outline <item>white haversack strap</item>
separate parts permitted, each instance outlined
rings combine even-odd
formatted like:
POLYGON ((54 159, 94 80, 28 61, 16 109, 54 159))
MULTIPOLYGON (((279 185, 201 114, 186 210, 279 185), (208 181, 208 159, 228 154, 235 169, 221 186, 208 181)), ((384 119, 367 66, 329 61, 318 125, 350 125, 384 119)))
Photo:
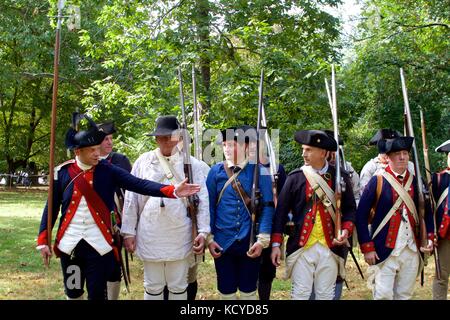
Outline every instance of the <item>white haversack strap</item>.
POLYGON ((447 198, 448 194, 448 188, 445 188, 445 189, 441 195, 438 201, 436 206, 435 207, 435 213, 436 213, 438 209, 445 199, 447 198))
POLYGON ((335 223, 335 211, 334 209, 336 205, 336 201, 334 195, 334 191, 330 188, 325 180, 319 175, 309 166, 304 166, 302 170, 304 171, 305 176, 312 188, 324 205, 326 209, 330 214, 334 223, 335 223))
POLYGON ((383 174, 382 175, 394 189, 399 195, 399 196, 404 202, 412 214, 416 222, 417 223, 418 223, 418 219, 417 210, 415 204, 413 200, 408 192, 412 184, 413 179, 413 175, 411 174, 410 173, 409 178, 405 186, 401 185, 393 176, 385 171, 381 173, 383 174))

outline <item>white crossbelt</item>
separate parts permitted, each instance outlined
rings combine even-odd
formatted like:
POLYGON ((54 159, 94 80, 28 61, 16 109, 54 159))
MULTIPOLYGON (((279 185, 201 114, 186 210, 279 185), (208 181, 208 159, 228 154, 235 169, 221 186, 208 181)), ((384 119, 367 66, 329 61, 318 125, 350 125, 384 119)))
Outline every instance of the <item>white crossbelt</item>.
POLYGON ((336 207, 336 202, 333 190, 329 186, 327 182, 318 174, 314 170, 311 166, 304 166, 302 169, 305 175, 305 176, 312 188, 324 205, 326 209, 330 214, 334 223, 336 218, 334 207, 336 207))
POLYGON ((373 240, 376 236, 382 229, 404 202, 408 207, 413 214, 416 224, 418 222, 416 209, 413 201, 411 197, 407 191, 411 187, 413 180, 413 175, 409 175, 409 178, 406 183, 405 188, 391 175, 383 170, 382 175, 394 189, 399 195, 399 197, 390 210, 386 215, 378 227, 372 235, 373 240), (413 210, 411 210, 411 202, 408 206, 408 201, 412 202, 412 206, 413 210))
MULTIPOLYGON (((167 159, 162 154, 158 148, 155 152, 159 160, 160 164, 164 171, 167 178, 173 185, 181 183, 183 181, 176 171, 167 159)), ((183 203, 187 208, 187 203, 186 198, 181 198, 180 201, 181 199, 183 203)))

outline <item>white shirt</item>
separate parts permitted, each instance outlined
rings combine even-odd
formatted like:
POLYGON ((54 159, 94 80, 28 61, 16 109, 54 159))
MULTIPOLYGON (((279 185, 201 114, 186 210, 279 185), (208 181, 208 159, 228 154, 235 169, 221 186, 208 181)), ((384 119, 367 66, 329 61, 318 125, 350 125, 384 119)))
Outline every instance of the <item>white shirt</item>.
MULTIPOLYGON (((181 199, 173 199, 144 196, 127 190, 125 196, 121 232, 125 236, 136 235, 136 254, 141 260, 157 262, 181 260, 192 254, 192 225, 191 220, 187 215, 187 208, 181 199), (160 207, 163 201, 164 206, 160 207)), ((191 156, 192 171, 194 183, 200 184, 201 189, 198 195, 200 200, 197 218, 198 232, 207 235, 210 231, 209 197, 206 185, 205 164, 191 156)), ((140 155, 134 164, 131 173, 137 177, 165 184, 172 183, 166 176, 157 156, 158 149, 140 155)), ((184 177, 183 157, 179 152, 166 158, 172 166, 180 178, 184 177)))

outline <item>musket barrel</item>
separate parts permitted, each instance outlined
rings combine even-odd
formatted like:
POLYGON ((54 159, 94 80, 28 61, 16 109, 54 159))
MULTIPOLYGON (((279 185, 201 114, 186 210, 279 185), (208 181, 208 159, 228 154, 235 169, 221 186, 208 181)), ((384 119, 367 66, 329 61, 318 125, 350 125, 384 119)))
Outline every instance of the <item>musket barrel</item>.
POLYGON ((256 133, 256 154, 255 165, 253 175, 252 189, 251 198, 251 219, 250 238, 249 249, 252 247, 255 241, 256 225, 256 221, 260 203, 259 202, 260 193, 259 186, 259 154, 260 144, 259 142, 261 126, 262 117, 263 95, 263 89, 264 71, 262 68, 261 72, 259 89, 258 102, 258 111, 256 133))
MULTIPOLYGON (((425 207, 424 196, 423 181, 420 168, 415 138, 412 144, 414 159, 415 174, 416 174, 418 189, 419 207, 418 209, 419 215, 420 233, 421 245, 425 247, 427 244, 427 233, 425 227, 424 217, 425 207)), ((404 69, 400 68, 400 74, 404 104, 404 108, 405 110, 407 123, 406 124, 407 132, 409 136, 414 138, 414 132, 411 113, 409 103, 407 90, 403 70, 404 69)))
POLYGON ((334 65, 332 65, 332 76, 331 89, 332 107, 333 105, 332 112, 334 131, 334 137, 337 144, 337 148, 335 154, 335 167, 336 171, 335 184, 336 210, 335 233, 335 237, 339 239, 341 232, 341 196, 342 192, 341 179, 340 163, 339 142, 338 144, 339 138, 338 117, 337 100, 336 95, 335 74, 334 65))
POLYGON ((197 102, 196 85, 196 80, 195 67, 196 66, 192 65, 192 79, 193 101, 193 106, 194 128, 194 152, 195 158, 201 160, 202 158, 201 146, 199 140, 199 127, 198 129, 199 115, 197 102))

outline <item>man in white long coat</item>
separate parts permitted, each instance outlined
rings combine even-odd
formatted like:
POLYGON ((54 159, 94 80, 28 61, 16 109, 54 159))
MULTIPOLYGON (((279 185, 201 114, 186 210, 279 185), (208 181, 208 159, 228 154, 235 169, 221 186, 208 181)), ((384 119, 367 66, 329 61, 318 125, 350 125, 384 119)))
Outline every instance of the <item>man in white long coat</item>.
MULTIPOLYGON (((189 268, 195 263, 195 254, 203 254, 205 240, 210 231, 209 203, 203 166, 198 159, 191 157, 193 180, 201 186, 197 219, 198 235, 192 240, 192 223, 190 218, 187 214, 186 201, 182 199, 166 199, 144 196, 131 192, 126 192, 121 232, 124 236, 124 243, 127 250, 135 253, 144 262, 144 300, 163 300, 164 287, 167 285, 169 292, 169 300, 187 300, 188 272, 189 268)), ((175 116, 162 116, 156 120, 156 130, 149 136, 155 136, 158 148, 140 156, 133 166, 131 173, 138 177, 151 177, 155 181, 181 181, 185 179, 183 159, 183 155, 177 146, 180 141, 179 129, 180 125, 175 116)))

